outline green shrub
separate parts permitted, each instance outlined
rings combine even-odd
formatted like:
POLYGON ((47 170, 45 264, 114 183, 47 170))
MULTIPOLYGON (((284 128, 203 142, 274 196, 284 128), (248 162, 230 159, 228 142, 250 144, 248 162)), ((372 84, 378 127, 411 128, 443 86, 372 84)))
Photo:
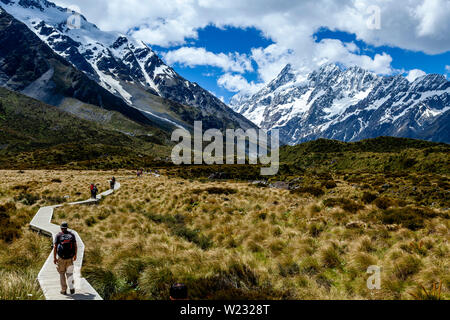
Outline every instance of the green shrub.
POLYGON ((311 257, 307 257, 301 262, 300 266, 300 270, 304 273, 309 275, 313 275, 317 274, 320 270, 320 266, 318 262, 315 258, 311 257))
POLYGON ((147 267, 140 277, 138 281, 140 290, 142 290, 146 296, 153 300, 168 300, 170 296, 170 289, 171 285, 177 282, 171 270, 165 267, 156 268, 152 267, 147 267))
POLYGON ((322 183, 322 187, 325 187, 327 189, 333 189, 337 187, 337 186, 336 182, 332 180, 327 180, 329 181, 326 181, 322 183))
POLYGON ((377 198, 373 203, 379 208, 385 210, 394 205, 396 203, 392 199, 384 197, 380 197, 382 198, 377 198))
POLYGON ((86 219, 85 220, 85 224, 89 227, 90 227, 97 223, 97 219, 96 221, 95 217, 90 217, 86 219))
POLYGON ((352 200, 344 198, 330 198, 323 201, 324 205, 328 207, 333 207, 338 206, 342 208, 344 210, 351 213, 355 213, 359 210, 364 208, 363 206, 352 200))
POLYGON ((278 265, 279 271, 281 276, 284 277, 293 276, 299 274, 300 270, 300 268, 298 264, 294 262, 288 262, 290 263, 280 264, 278 265))
POLYGON ((12 221, 10 215, 15 213, 16 207, 14 203, 6 203, 0 207, 0 240, 10 243, 15 239, 20 237, 21 233, 21 227, 16 222, 12 221))
POLYGON ((309 234, 314 237, 318 237, 325 229, 325 225, 322 223, 312 222, 314 223, 309 224, 308 229, 309 234))
POLYGON ((143 261, 138 258, 130 258, 132 259, 128 259, 121 265, 120 270, 120 274, 124 277, 126 281, 131 287, 135 288, 138 286, 138 282, 141 272, 145 269, 146 265, 143 261))
POLYGON ((186 227, 186 226, 179 225, 177 226, 172 228, 172 230, 173 234, 195 244, 201 248, 201 249, 206 250, 212 247, 212 243, 211 239, 207 237, 200 233, 200 231, 196 230, 192 230, 186 227))
POLYGON ((67 201, 67 199, 63 197, 59 196, 52 196, 48 197, 48 196, 43 197, 43 198, 46 202, 46 203, 54 205, 55 204, 61 204, 67 201))
POLYGON ((214 275, 201 278, 188 279, 184 282, 188 286, 190 299, 215 300, 271 300, 276 297, 289 298, 284 292, 276 292, 272 287, 270 283, 266 282, 262 283, 252 270, 245 264, 234 263, 226 269, 218 272, 214 275))
POLYGON ((325 194, 324 190, 322 188, 318 187, 311 186, 309 187, 301 187, 290 191, 291 193, 296 194, 306 194, 304 193, 310 194, 316 197, 319 197, 325 194))
POLYGON ((115 274, 111 270, 106 270, 100 267, 92 267, 88 268, 84 268, 83 275, 89 283, 93 286, 103 299, 107 300, 112 299, 113 295, 121 291, 121 285, 119 280, 115 274))
POLYGON ((204 250, 211 248, 213 244, 212 240, 208 237, 203 235, 199 230, 192 230, 188 228, 185 224, 185 219, 183 215, 177 214, 173 216, 169 215, 162 215, 150 213, 145 213, 146 217, 157 223, 163 223, 167 225, 171 231, 172 234, 185 239, 186 240, 195 244, 204 250))
POLYGON ((14 197, 15 202, 16 201, 20 201, 24 204, 30 206, 36 203, 40 199, 39 195, 32 194, 28 193, 22 193, 18 196, 14 197))
POLYGON ((321 254, 321 261, 325 267, 330 268, 335 268, 340 266, 341 264, 341 260, 339 256, 339 254, 335 248, 330 246, 322 251, 321 254))
POLYGON ((202 189, 197 189, 192 191, 193 194, 200 194, 204 192, 206 192, 210 194, 219 195, 227 195, 236 194, 238 190, 230 188, 212 187, 208 187, 210 188, 202 189))
POLYGON ((423 208, 405 207, 403 208, 393 208, 383 211, 381 215, 381 221, 385 224, 398 224, 413 231, 424 228, 425 219, 429 218, 433 218, 438 215, 431 210, 423 208))
POLYGON ((374 193, 368 192, 364 192, 364 193, 361 199, 363 202, 369 204, 375 201, 378 197, 378 195, 374 193))
POLYGON ((394 265, 394 274, 397 278, 401 280, 405 280, 410 276, 416 274, 420 269, 422 264, 421 260, 416 257, 412 255, 406 255, 408 256, 401 257, 398 262, 397 261, 394 265))

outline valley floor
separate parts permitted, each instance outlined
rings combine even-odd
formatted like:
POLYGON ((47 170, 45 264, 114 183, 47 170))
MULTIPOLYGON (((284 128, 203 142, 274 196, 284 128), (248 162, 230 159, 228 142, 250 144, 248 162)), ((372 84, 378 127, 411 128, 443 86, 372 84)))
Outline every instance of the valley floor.
MULTIPOLYGON (((444 208, 448 201, 426 206, 412 192, 423 187, 407 177, 383 176, 383 185, 364 183, 364 177, 357 178, 337 176, 327 179, 322 191, 299 189, 295 191, 267 187, 247 182, 200 179, 184 179, 165 171, 160 178, 150 175, 129 179, 134 173, 130 171, 68 171, 0 171, 0 299, 43 299, 42 294, 35 279, 50 250, 51 240, 28 230, 27 225, 40 206, 84 199, 89 196, 89 183, 97 183, 101 192, 108 187, 108 179, 115 176, 122 186, 118 192, 95 206, 61 208, 55 211, 54 223, 66 221, 80 234, 86 245, 83 275, 105 299, 167 299, 170 285, 177 280, 186 283, 192 299, 418 299, 432 298, 438 294, 429 292, 434 283, 442 283, 441 298, 450 299, 449 209, 444 208), (367 289, 367 268, 372 265, 381 267, 381 290, 367 289)), ((420 180, 434 188, 442 180, 448 181, 447 177, 424 175, 420 180)))

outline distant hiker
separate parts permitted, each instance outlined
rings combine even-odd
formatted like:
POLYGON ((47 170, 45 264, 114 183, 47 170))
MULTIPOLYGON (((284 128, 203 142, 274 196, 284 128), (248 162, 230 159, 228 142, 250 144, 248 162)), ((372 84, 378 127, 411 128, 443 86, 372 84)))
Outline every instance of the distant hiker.
POLYGON ((92 182, 90 185, 91 198, 95 198, 94 194, 94 190, 95 186, 92 182))
POLYGON ((92 192, 93 199, 96 199, 97 197, 98 189, 96 185, 94 185, 92 192))
POLYGON ((116 182, 115 177, 111 177, 113 178, 110 180, 110 189, 114 190, 115 184, 115 180, 116 182))
POLYGON ((73 263, 77 258, 77 247, 76 238, 74 234, 68 231, 68 225, 66 221, 61 224, 61 232, 57 234, 54 240, 54 262, 57 266, 57 270, 60 274, 61 294, 67 294, 67 284, 70 290, 70 295, 75 293, 73 273, 74 271, 74 267, 73 263))
POLYGON ((179 283, 175 283, 177 284, 173 284, 170 289, 170 300, 187 300, 188 298, 188 292, 187 287, 185 284, 179 283))

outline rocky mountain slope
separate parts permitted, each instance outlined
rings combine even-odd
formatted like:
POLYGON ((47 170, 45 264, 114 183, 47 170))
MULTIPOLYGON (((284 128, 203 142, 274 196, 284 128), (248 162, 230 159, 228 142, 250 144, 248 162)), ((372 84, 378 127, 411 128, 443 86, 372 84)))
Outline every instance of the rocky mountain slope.
POLYGON ((290 144, 295 144, 320 138, 334 139, 344 141, 354 141, 381 136, 392 136, 423 139, 441 142, 450 142, 450 82, 442 75, 432 74, 418 78, 412 83, 402 76, 380 76, 357 67, 345 69, 333 64, 324 66, 305 77, 299 74, 288 64, 277 77, 258 93, 248 98, 234 103, 233 109, 264 129, 279 129, 281 138, 290 144))
POLYGON ((0 8, 0 86, 19 92, 51 105, 57 106, 65 104, 69 98, 75 104, 88 104, 112 111, 116 111, 128 118, 141 125, 166 129, 173 128, 159 122, 153 121, 143 113, 127 104, 121 99, 102 87, 53 51, 22 23, 0 8))
MULTIPOLYGON (((71 115, 57 107, 48 105, 19 93, 0 87, 0 168, 49 168, 67 166, 71 168, 111 168, 124 167, 135 168, 153 163, 157 157, 169 156, 170 148, 166 146, 167 142, 163 140, 163 133, 155 134, 160 140, 155 139, 151 142, 148 135, 134 136, 117 131, 114 127, 87 120, 71 115)), ((124 123, 127 119, 119 114, 118 121, 124 123)))
POLYGON ((193 120, 204 120, 204 127, 211 128, 240 127, 244 129, 255 126, 245 118, 234 112, 217 98, 199 86, 184 79, 162 61, 152 49, 143 43, 115 32, 104 32, 81 16, 45 0, 0 0, 0 5, 17 19, 21 21, 55 52, 111 93, 123 99, 127 104, 145 112, 147 116, 155 120, 165 121, 171 124, 186 127, 192 126, 193 120), (79 27, 74 27, 68 23, 68 19, 74 16, 79 17, 79 27), (185 108, 180 106, 190 106, 185 108))

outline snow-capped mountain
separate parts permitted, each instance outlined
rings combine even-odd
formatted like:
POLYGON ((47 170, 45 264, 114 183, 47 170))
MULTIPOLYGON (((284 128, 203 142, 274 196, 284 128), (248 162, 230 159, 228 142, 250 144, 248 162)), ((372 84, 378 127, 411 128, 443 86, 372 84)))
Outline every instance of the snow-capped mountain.
POLYGON ((58 54, 110 92, 120 97, 130 105, 153 116, 165 118, 176 122, 181 123, 179 115, 174 115, 172 110, 161 110, 160 106, 154 106, 154 95, 185 105, 193 107, 198 110, 197 120, 205 118, 211 127, 238 126, 244 128, 255 127, 252 123, 240 115, 234 112, 217 98, 196 84, 188 81, 180 76, 170 67, 165 64, 152 49, 145 44, 135 39, 116 32, 105 32, 86 20, 83 16, 56 5, 46 0, 0 0, 0 5, 10 14, 20 21, 24 23, 44 42, 58 54), (68 21, 79 19, 79 26, 74 28, 68 21))
POLYGON ((420 77, 412 82, 401 76, 380 76, 357 67, 343 68, 333 64, 328 64, 304 77, 287 65, 277 77, 260 91, 246 100, 233 104, 232 108, 266 130, 279 129, 281 138, 289 144, 294 144, 319 138, 326 138, 347 141, 353 141, 380 136, 392 136, 427 139, 435 141, 450 142, 450 82, 442 75, 433 74, 420 77))

